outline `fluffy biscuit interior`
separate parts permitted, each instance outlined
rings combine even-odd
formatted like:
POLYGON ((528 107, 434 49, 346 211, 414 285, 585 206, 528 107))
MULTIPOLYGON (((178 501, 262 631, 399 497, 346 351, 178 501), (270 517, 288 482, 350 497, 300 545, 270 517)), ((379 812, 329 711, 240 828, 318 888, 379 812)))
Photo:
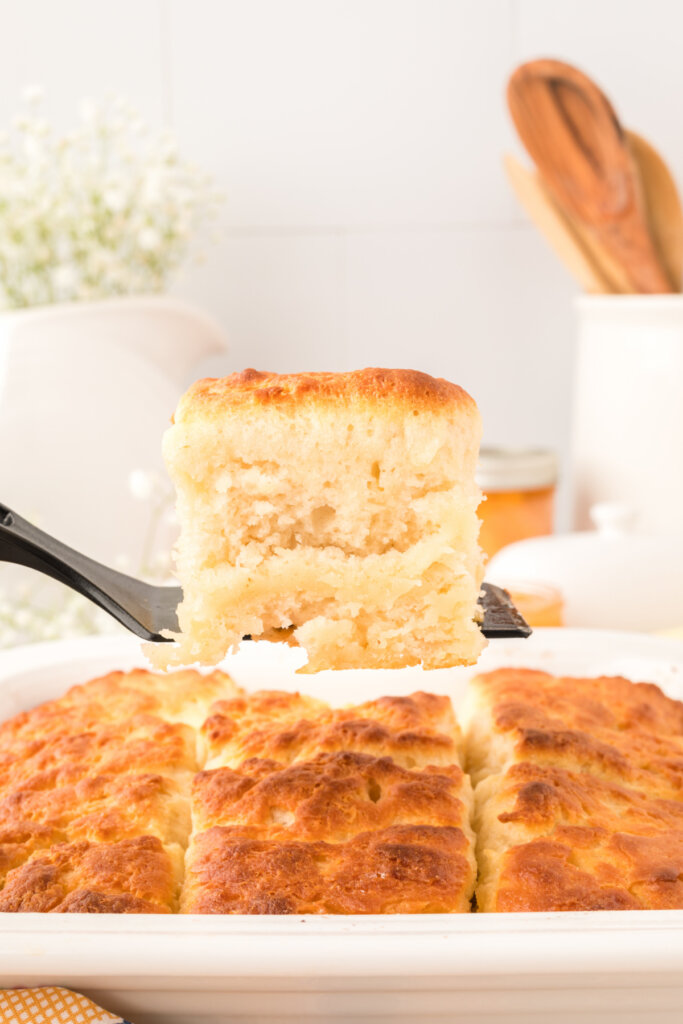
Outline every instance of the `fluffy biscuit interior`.
POLYGON ((304 672, 328 668, 391 667, 419 664, 432 668, 475 662, 485 642, 474 619, 482 572, 476 511, 481 495, 473 479, 481 426, 473 404, 430 407, 400 401, 308 402, 293 407, 276 403, 245 411, 199 411, 177 419, 164 438, 164 454, 176 488, 181 534, 176 553, 177 573, 185 594, 179 613, 180 643, 148 649, 156 664, 201 662, 214 665, 246 635, 299 643, 309 653, 304 672))

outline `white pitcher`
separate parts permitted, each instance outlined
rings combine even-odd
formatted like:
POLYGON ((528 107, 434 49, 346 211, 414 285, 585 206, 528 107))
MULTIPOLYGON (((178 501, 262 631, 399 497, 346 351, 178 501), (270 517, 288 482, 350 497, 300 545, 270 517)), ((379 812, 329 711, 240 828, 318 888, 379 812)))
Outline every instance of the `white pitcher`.
POLYGON ((182 392, 193 378, 194 369, 202 358, 225 351, 226 343, 222 331, 209 317, 174 299, 163 297, 132 297, 89 303, 60 305, 0 313, 0 500, 54 535, 95 558, 111 564, 123 555, 134 568, 139 562, 149 524, 149 508, 131 495, 128 482, 132 469, 163 471, 160 440, 182 392))

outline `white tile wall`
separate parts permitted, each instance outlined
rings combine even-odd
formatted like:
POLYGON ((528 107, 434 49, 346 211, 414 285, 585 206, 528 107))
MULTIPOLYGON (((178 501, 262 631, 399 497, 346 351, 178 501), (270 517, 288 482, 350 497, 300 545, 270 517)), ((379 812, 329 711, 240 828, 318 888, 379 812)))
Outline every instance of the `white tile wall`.
POLYGON ((504 83, 514 64, 533 56, 552 55, 580 64, 604 86, 625 121, 658 144, 683 182, 683 62, 680 58, 683 12, 680 0, 344 0, 118 0, 117 5, 80 0, 0 2, 0 122, 12 113, 23 85, 36 81, 45 86, 52 115, 59 125, 71 122, 78 98, 112 89, 129 95, 151 120, 170 120, 185 153, 210 169, 227 197, 222 238, 202 268, 190 268, 175 284, 176 293, 205 307, 223 323, 232 342, 229 356, 202 369, 217 373, 250 365, 279 370, 379 364, 413 366, 453 378, 470 389, 481 405, 488 442, 548 444, 566 457, 570 415, 574 285, 528 224, 508 188, 499 163, 503 152, 516 144, 504 106, 504 83))
POLYGON ((218 167, 229 186, 228 224, 240 226, 339 227, 491 222, 511 214, 511 202, 498 176, 499 141, 507 126, 500 100, 501 80, 511 55, 511 6, 505 0, 252 0, 170 0, 173 126, 199 159, 218 167))
POLYGON ((188 271, 177 292, 210 310, 226 327, 232 350, 226 362, 206 363, 202 372, 222 372, 227 368, 268 367, 276 371, 315 369, 341 369, 347 346, 344 280, 345 264, 345 238, 338 232, 245 233, 230 232, 212 252, 208 266, 188 271))
POLYGON ((561 447, 569 412, 567 378, 570 367, 571 331, 568 327, 572 291, 559 268, 551 265, 548 273, 546 246, 529 231, 512 227, 477 227, 454 230, 353 236, 348 243, 348 326, 350 363, 357 365, 365 359, 384 365, 413 365, 417 359, 426 372, 444 374, 464 385, 479 401, 488 440, 515 444, 540 443, 561 447))
POLYGON ((46 108, 52 122, 60 129, 73 127, 77 121, 79 101, 85 97, 102 97, 109 91, 128 95, 144 116, 157 121, 166 115, 161 73, 162 57, 161 23, 163 0, 119 0, 114 4, 81 0, 19 0, 3 0, 0 4, 0 125, 17 112, 23 89, 29 85, 41 85, 45 91, 46 108))

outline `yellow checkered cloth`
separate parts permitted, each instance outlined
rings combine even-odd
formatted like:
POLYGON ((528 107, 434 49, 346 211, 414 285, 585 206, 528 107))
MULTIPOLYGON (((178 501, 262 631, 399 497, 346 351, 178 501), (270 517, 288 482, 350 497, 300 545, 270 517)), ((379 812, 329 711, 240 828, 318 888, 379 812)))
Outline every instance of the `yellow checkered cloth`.
POLYGON ((120 1017, 107 1012, 85 997, 66 988, 50 986, 49 987, 10 989, 0 990, 0 1024, 125 1024, 120 1017))

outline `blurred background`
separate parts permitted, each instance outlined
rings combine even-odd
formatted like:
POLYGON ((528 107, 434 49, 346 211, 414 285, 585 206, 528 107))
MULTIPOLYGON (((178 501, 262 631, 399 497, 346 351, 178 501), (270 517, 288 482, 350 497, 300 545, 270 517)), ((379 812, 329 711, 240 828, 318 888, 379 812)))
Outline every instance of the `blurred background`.
POLYGON ((504 90, 508 76, 520 61, 541 55, 559 56, 588 70, 617 102, 622 118, 660 147, 679 177, 683 175, 683 132, 671 102, 683 89, 680 37, 683 7, 675 0, 577 0, 571 3, 523 0, 119 0, 115 5, 88 0, 4 0, 0 49, 0 121, 11 122, 26 86, 42 85, 49 119, 64 131, 76 124, 80 100, 112 92, 128 97, 150 124, 171 126, 183 154, 209 172, 224 195, 221 242, 206 249, 206 263, 175 274, 170 291, 212 313, 226 332, 230 352, 201 368, 216 374, 251 366, 276 370, 347 369, 363 365, 414 366, 455 380, 472 392, 481 408, 488 443, 541 443, 568 451, 575 284, 523 213, 502 171, 505 150, 522 151, 506 109, 504 90))
MULTIPOLYGON (((16 114, 27 104, 43 120, 33 134, 67 135, 79 125, 98 125, 103 103, 128 112, 123 96, 152 131, 170 129, 181 159, 207 180, 176 183, 176 206, 166 221, 120 222, 123 236, 132 222, 143 260, 129 288, 118 265, 102 263, 94 285, 75 284, 69 255, 48 299, 22 300, 29 307, 140 292, 180 300, 201 318, 175 346, 164 348, 165 327, 142 327, 135 311, 69 321, 67 353, 51 359, 38 347, 29 368, 16 368, 17 336, 24 332, 44 345, 53 328, 44 320, 2 324, 4 408, 19 396, 9 435, 29 431, 31 437, 10 458, 4 499, 94 556, 138 566, 151 512, 143 503, 163 490, 159 438, 184 387, 198 375, 219 375, 250 366, 277 371, 345 370, 367 365, 412 367, 456 381, 473 394, 483 414, 485 444, 544 448, 555 453, 560 474, 555 527, 572 527, 572 463, 570 451, 578 285, 529 220, 505 178, 503 154, 524 154, 507 110, 504 89, 514 67, 536 56, 560 57, 588 72, 613 100, 623 121, 657 146, 677 178, 683 181, 683 139, 677 101, 683 86, 680 46, 683 6, 676 0, 344 0, 120 0, 115 4, 82 0, 1 0, 0 128, 17 129, 16 114), (78 379, 78 402, 90 393, 97 426, 56 424, 33 426, 61 372, 78 379), (92 349, 116 319, 132 360, 147 346, 144 373, 92 349), (88 386, 98 367, 118 385, 115 399, 88 386), (157 402, 143 430, 136 418, 147 394, 157 402), (174 214, 184 222, 177 247, 169 240, 174 214)), ((125 203, 105 166, 101 184, 108 217, 125 203)), ((138 191, 143 213, 151 184, 138 191)))

